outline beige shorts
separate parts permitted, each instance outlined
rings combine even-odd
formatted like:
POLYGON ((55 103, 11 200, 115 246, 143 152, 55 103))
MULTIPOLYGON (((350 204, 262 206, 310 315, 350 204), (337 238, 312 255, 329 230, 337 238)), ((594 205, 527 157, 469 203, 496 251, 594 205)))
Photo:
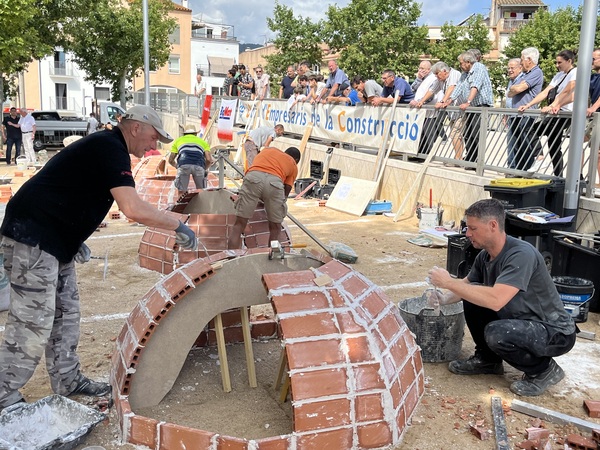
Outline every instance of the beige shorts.
POLYGON ((248 219, 252 217, 259 201, 264 203, 268 221, 275 223, 282 223, 287 213, 287 207, 283 182, 280 178, 274 175, 258 171, 251 171, 246 174, 235 205, 236 209, 236 215, 243 218, 248 219))

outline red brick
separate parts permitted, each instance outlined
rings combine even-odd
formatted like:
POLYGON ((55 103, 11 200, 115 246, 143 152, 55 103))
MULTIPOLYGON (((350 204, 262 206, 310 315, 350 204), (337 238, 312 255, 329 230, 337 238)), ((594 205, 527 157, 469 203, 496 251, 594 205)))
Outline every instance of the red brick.
POLYGON ((597 444, 592 440, 580 435, 576 434, 569 434, 566 439, 566 442, 572 447, 578 450, 597 450, 597 444))
POLYGON ((286 350, 288 358, 288 363, 290 370, 299 369, 315 366, 322 366, 341 363, 345 361, 341 348, 341 341, 338 339, 331 339, 327 340, 310 341, 291 343, 286 345, 286 350))
POLYGON ((293 317, 284 318, 280 319, 280 326, 286 339, 302 337, 308 337, 335 334, 339 333, 336 325, 333 319, 334 318, 333 314, 326 312, 311 314, 293 317))
POLYGON ((408 358, 408 350, 404 344, 404 339, 398 339, 394 344, 390 346, 390 352, 394 360, 396 367, 402 367, 406 362, 408 358))
POLYGON ((297 450, 340 450, 351 449, 353 444, 352 439, 353 434, 351 428, 343 428, 341 429, 299 436, 297 440, 297 450))
POLYGON ((277 323, 273 320, 267 320, 263 321, 257 321, 251 322, 251 335, 253 339, 268 338, 275 337, 277 332, 277 323))
POLYGON ((358 333, 365 332, 365 328, 357 323, 354 319, 354 314, 350 311, 343 311, 345 312, 336 313, 336 317, 340 328, 340 331, 345 334, 358 333))
POLYGON ((393 341, 394 337, 400 332, 400 325, 396 319, 393 314, 389 314, 379 321, 377 325, 380 332, 387 341, 393 341))
POLYGON ((350 415, 350 400, 346 399, 331 399, 333 400, 320 401, 308 403, 303 403, 295 407, 294 412, 294 430, 299 433, 307 431, 312 431, 322 429, 333 428, 351 424, 350 415))
POLYGON ((416 377, 412 360, 410 360, 401 368, 400 373, 401 383, 403 391, 407 391, 412 383, 413 383, 416 377))
POLYGON ((361 422, 383 420, 384 416, 384 412, 382 402, 382 398, 381 394, 370 394, 366 395, 358 395, 355 400, 356 421, 361 422))
POLYGON ((584 400, 583 405, 583 406, 589 417, 596 418, 600 418, 600 401, 592 400, 584 400))
POLYGON ((290 446, 290 436, 277 436, 275 437, 271 437, 257 440, 256 442, 257 446, 257 450, 288 450, 290 446))
POLYGON ((248 450, 248 440, 232 437, 219 435, 217 438, 217 450, 248 450))
POLYGON ((418 393, 417 387, 414 386, 406 393, 404 401, 404 409, 407 417, 411 417, 418 403, 419 398, 418 393))
POLYGON ((352 270, 351 268, 337 260, 332 260, 319 268, 319 271, 330 276, 332 279, 336 280, 351 272, 352 270))
POLYGON ((193 288, 193 286, 181 272, 177 271, 171 274, 167 277, 162 280, 162 285, 165 290, 170 293, 171 299, 176 302, 187 294, 189 290, 193 288))
POLYGON ((126 322, 133 334, 143 346, 145 343, 156 328, 156 323, 148 315, 148 311, 138 303, 133 309, 127 319, 126 322))
POLYGON ((345 369, 326 369, 307 372, 295 373, 291 375, 291 381, 292 399, 297 400, 312 399, 332 395, 348 394, 346 383, 347 379, 347 374, 345 369))
POLYGON ((361 306, 368 312, 369 316, 373 319, 380 315, 383 310, 387 307, 388 303, 385 299, 384 301, 377 292, 372 292, 364 298, 361 302, 361 306))
POLYGON ((374 389, 384 389, 385 387, 384 383, 379 373, 379 364, 361 364, 359 365, 353 365, 352 369, 354 373, 354 377, 357 391, 362 391, 374 389))
POLYGON ((298 312, 317 309, 326 309, 330 307, 329 302, 324 292, 315 290, 315 291, 302 292, 292 295, 288 295, 284 297, 286 299, 281 298, 276 301, 276 305, 278 314, 287 313, 298 312))
POLYGON ((528 440, 530 439, 526 440, 516 444, 517 449, 530 450, 539 450, 540 448, 540 441, 538 440, 528 440))
POLYGON ((489 440, 490 438, 490 434, 488 430, 482 427, 479 427, 474 425, 470 425, 470 429, 471 433, 481 440, 489 440))
POLYGON ((157 427, 159 422, 156 420, 137 415, 133 415, 130 419, 130 432, 128 442, 137 445, 143 445, 150 448, 155 448, 157 440, 157 427))
POLYGON ((334 308, 338 308, 346 306, 348 302, 347 298, 337 290, 335 289, 329 289, 328 292, 331 297, 332 301, 332 304, 334 308))
POLYGON ((164 450, 175 450, 210 448, 211 444, 211 440, 214 434, 207 431, 198 430, 169 423, 164 423, 160 425, 159 449, 164 450))
POLYGON ((351 275, 350 277, 342 281, 341 283, 344 288, 349 295, 356 298, 362 295, 369 287, 367 283, 356 275, 351 275))
POLYGON ((525 430, 527 439, 531 440, 535 440, 548 439, 551 432, 547 429, 536 427, 530 427, 525 430))
POLYGON ((367 336, 359 336, 354 338, 347 338, 346 340, 348 351, 348 356, 351 363, 364 362, 372 361, 374 359, 371 353, 369 346, 369 340, 367 336))
POLYGON ((403 407, 399 407, 401 408, 397 411, 396 419, 396 423, 398 430, 398 437, 402 436, 403 433, 406 427, 406 417, 407 417, 403 407))
POLYGON ((361 425, 357 426, 357 432, 360 448, 380 448, 388 445, 392 443, 392 433, 387 423, 383 422, 378 422, 367 425, 361 425))
POLYGON ((396 379, 392 384, 390 389, 390 393, 392 396, 393 406, 395 410, 401 403, 403 392, 401 388, 399 378, 396 378, 396 379))
POLYGON ((141 301, 141 304, 147 308, 151 317, 158 322, 162 317, 168 310, 172 305, 170 298, 166 298, 159 292, 154 288, 147 293, 141 301), (171 303, 168 307, 165 306, 171 303))

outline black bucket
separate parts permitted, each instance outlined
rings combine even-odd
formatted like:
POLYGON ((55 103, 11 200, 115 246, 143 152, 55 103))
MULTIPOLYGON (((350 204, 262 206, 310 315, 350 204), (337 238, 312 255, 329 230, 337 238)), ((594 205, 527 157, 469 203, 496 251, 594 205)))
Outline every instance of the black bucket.
POLYGON ((465 321, 462 302, 449 305, 441 305, 439 315, 428 305, 426 299, 421 297, 404 299, 398 305, 401 315, 410 330, 416 337, 417 343, 421 348, 423 362, 438 362, 449 361, 457 359, 461 351, 465 321))
POLYGON ((565 276, 556 276, 552 278, 557 290, 564 305, 565 310, 571 315, 576 323, 586 322, 588 317, 589 307, 589 303, 594 294, 594 285, 592 281, 581 278, 565 276))

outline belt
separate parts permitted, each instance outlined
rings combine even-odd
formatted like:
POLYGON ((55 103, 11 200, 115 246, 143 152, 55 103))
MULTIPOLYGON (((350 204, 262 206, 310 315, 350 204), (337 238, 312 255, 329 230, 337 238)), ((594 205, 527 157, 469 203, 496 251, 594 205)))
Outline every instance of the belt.
POLYGON ((32 131, 23 131, 22 134, 32 133, 32 131))

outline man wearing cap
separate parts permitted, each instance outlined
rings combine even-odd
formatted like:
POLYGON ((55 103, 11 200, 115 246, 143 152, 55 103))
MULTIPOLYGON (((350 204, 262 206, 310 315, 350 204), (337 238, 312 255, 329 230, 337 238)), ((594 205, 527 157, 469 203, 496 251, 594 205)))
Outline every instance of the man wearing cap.
POLYGON ((286 200, 294 184, 298 171, 297 165, 301 156, 300 151, 294 147, 290 147, 283 152, 277 148, 267 147, 260 152, 255 159, 253 164, 248 170, 236 201, 236 219, 228 240, 228 249, 237 249, 241 247, 241 234, 245 229, 249 219, 254 213, 259 200, 264 203, 269 225, 269 241, 278 240, 283 220, 287 214, 286 200))
POLYGON ((184 135, 173 142, 169 156, 169 162, 172 166, 177 168, 177 173, 174 184, 177 189, 180 196, 187 192, 190 178, 193 177, 196 189, 202 189, 206 187, 206 170, 212 163, 212 159, 209 144, 205 141, 197 136, 194 125, 187 125, 184 130, 184 135))
POLYGON ((277 124, 274 128, 268 125, 263 126, 255 129, 250 132, 244 143, 244 149, 246 156, 246 167, 250 167, 262 147, 267 147, 278 137, 283 136, 284 132, 284 128, 282 124, 277 124))
POLYGON ((90 259, 90 249, 83 243, 97 228, 116 201, 120 210, 129 218, 145 225, 175 231, 176 243, 185 248, 196 248, 197 240, 193 232, 169 212, 159 210, 138 197, 131 171, 130 154, 142 157, 145 151, 156 146, 156 141, 171 142, 172 138, 163 128, 160 118, 149 106, 135 106, 130 109, 117 127, 91 134, 73 143, 49 160, 39 172, 22 186, 7 204, 4 219, 0 228, 0 246, 4 256, 4 269, 10 282, 10 308, 0 349, 0 410, 24 400, 19 391, 29 380, 43 355, 53 391, 61 395, 106 396, 112 391, 109 384, 90 380, 82 374, 77 349, 80 331, 80 306, 74 262, 84 263, 90 259))

